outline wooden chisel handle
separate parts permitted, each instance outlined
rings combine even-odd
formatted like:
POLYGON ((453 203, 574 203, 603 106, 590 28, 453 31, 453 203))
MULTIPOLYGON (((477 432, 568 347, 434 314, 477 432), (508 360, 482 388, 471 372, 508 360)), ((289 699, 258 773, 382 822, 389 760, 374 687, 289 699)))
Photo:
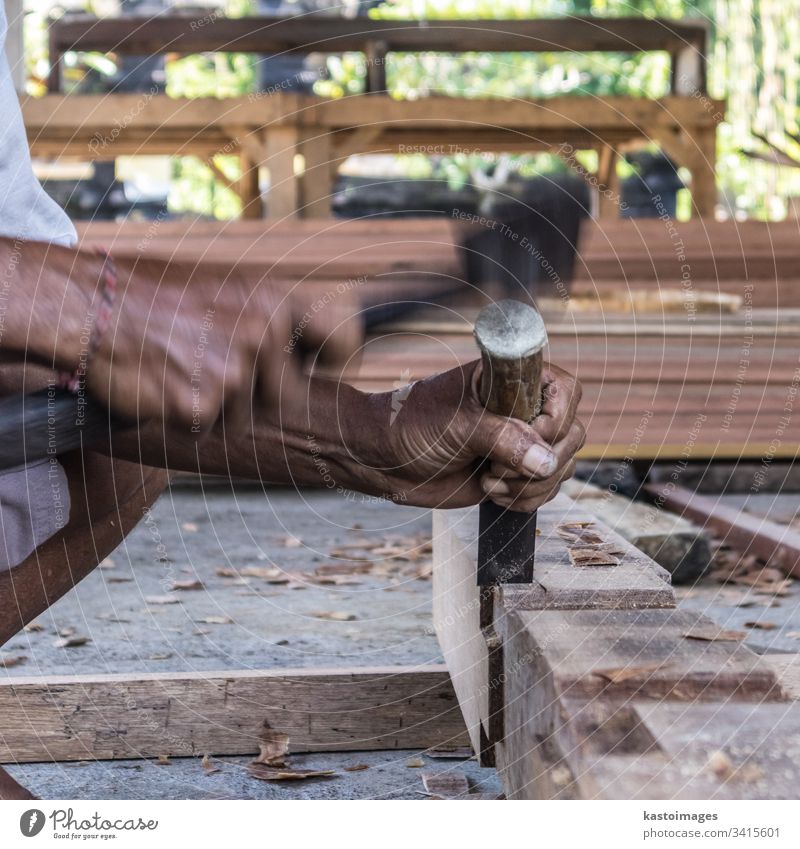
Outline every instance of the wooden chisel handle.
MULTIPOLYGON (((544 349, 547 339, 544 323, 537 310, 528 304, 512 300, 503 300, 487 306, 479 315, 475 324, 474 333, 482 356, 482 371, 479 389, 481 402, 489 412, 530 422, 538 415, 542 400, 541 379, 544 349)), ((507 510, 489 501, 481 503, 478 555, 478 585, 485 586, 506 583, 532 583, 534 562, 536 515, 507 510)))

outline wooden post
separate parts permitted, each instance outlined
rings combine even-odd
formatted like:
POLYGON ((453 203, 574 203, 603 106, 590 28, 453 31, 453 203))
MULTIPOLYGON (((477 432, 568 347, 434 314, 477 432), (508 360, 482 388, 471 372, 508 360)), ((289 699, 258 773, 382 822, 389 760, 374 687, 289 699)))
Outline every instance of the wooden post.
POLYGON ((267 200, 267 213, 270 218, 284 218, 297 216, 300 198, 299 181, 295 173, 295 157, 298 152, 298 131, 294 126, 267 127, 266 134, 266 159, 264 163, 269 169, 270 177, 270 185, 267 200))
POLYGON ((598 170, 597 174, 598 182, 597 190, 598 194, 598 218, 603 219, 613 219, 619 217, 620 199, 617 171, 618 153, 614 148, 607 144, 598 149, 598 170))
POLYGON ((713 218, 717 200, 716 171, 716 127, 704 128, 696 127, 694 134, 694 138, 699 149, 695 151, 690 169, 692 174, 692 194, 693 206, 696 214, 702 217, 706 216, 713 218))
POLYGON ((365 92, 375 94, 386 93, 387 88, 386 71, 387 44, 382 41, 369 41, 366 46, 365 53, 367 66, 365 92))
POLYGON ((332 153, 331 137, 328 132, 319 127, 304 135, 298 148, 304 159, 304 169, 299 177, 300 199, 299 211, 302 218, 325 218, 330 216, 330 208, 335 172, 331 167, 332 153))
POLYGON ((236 191, 241 201, 242 207, 241 218, 246 219, 258 219, 262 217, 263 212, 259 182, 259 167, 257 162, 243 149, 240 153, 240 165, 241 173, 236 186, 236 191))

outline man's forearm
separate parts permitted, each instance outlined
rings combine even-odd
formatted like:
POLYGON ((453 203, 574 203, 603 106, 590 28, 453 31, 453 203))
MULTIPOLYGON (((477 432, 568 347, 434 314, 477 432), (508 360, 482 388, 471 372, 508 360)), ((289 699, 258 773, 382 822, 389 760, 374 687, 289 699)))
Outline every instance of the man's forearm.
POLYGON ((182 435, 174 437, 155 424, 114 438, 114 455, 148 465, 183 471, 255 479, 273 483, 294 483, 301 485, 339 486, 377 494, 383 493, 381 469, 388 460, 387 441, 390 410, 389 394, 366 394, 345 384, 312 378, 306 410, 293 420, 257 423, 245 433, 226 433, 223 425, 217 426, 211 434, 195 442, 182 435))
POLYGON ((44 243, 0 238, 0 348, 4 361, 32 360, 47 366, 67 370, 78 366, 83 339, 93 320, 91 305, 94 286, 101 272, 102 259, 91 254, 44 243))

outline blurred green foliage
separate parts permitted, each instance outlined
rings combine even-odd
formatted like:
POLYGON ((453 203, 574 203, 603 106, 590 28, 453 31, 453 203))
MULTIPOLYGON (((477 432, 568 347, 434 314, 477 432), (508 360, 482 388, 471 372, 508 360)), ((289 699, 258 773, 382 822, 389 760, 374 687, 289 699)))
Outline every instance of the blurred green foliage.
MULTIPOLYGON (((759 217, 782 217, 787 197, 800 194, 800 172, 747 159, 740 149, 767 150, 751 133, 758 131, 784 146, 784 129, 795 130, 800 83, 800 0, 390 0, 369 14, 378 19, 531 18, 583 14, 612 17, 626 15, 703 18, 710 23, 709 81, 711 96, 728 99, 727 119, 718 132, 718 174, 725 204, 733 213, 759 217)), ((483 97, 528 98, 569 94, 579 96, 628 95, 660 97, 669 91, 669 57, 665 54, 389 54, 386 73, 392 97, 415 100, 432 94, 473 98, 483 97)), ((254 58, 243 54, 189 56, 167 64, 167 94, 176 97, 231 97, 252 91, 256 81, 254 58)), ((175 160, 171 208, 225 217, 238 213, 238 201, 204 163, 184 158, 175 160)), ((488 172, 495 164, 491 157, 461 155, 431 160, 420 156, 402 158, 401 165, 409 175, 442 177, 458 187, 478 172, 488 172)), ((362 54, 345 54, 327 59, 327 78, 318 82, 315 91, 322 96, 336 98, 362 92, 366 63, 362 54)), ((40 15, 29 15, 26 33, 32 93, 41 93, 47 70, 45 19, 40 15)), ((530 175, 564 168, 563 163, 549 155, 512 156, 514 169, 530 175)), ((101 75, 110 74, 107 57, 83 55, 79 66, 101 75)), ((253 13, 252 0, 222 0, 221 5, 230 17, 253 13)), ((217 157, 215 163, 231 180, 237 177, 238 162, 235 157, 217 157)), ((688 203, 683 197, 680 208, 688 214, 688 203)), ((75 56, 66 58, 77 69, 75 56)), ((67 81, 79 82, 80 72, 67 81)))

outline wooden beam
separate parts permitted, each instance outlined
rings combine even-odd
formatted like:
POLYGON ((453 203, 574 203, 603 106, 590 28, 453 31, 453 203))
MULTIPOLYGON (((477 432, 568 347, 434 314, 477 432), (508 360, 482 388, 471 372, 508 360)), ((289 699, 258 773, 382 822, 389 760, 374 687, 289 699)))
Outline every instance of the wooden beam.
MULTIPOLYGON (((665 508, 686 517, 700 526, 709 528, 725 543, 741 551, 743 555, 752 554, 783 570, 789 575, 800 576, 800 534, 791 527, 723 505, 711 496, 698 494, 672 483, 647 485, 646 489, 653 497, 657 506, 665 508)), ((794 457, 797 450, 794 446, 794 457)))
POLYGON ((0 682, 0 762, 43 762, 92 759, 153 758, 162 755, 180 756, 257 754, 259 737, 264 722, 289 735, 291 752, 461 747, 469 742, 447 671, 441 666, 340 669, 306 669, 8 678, 0 682))

